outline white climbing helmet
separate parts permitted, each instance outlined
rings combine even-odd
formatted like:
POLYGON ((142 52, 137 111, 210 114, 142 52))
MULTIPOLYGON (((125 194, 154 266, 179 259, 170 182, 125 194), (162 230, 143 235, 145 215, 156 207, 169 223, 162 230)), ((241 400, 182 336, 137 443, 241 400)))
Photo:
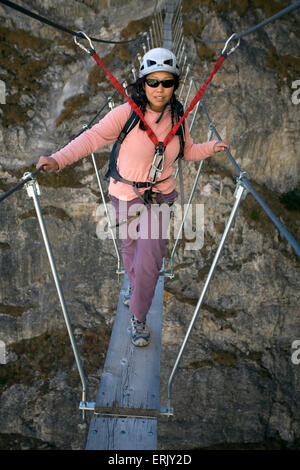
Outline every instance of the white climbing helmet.
POLYGON ((140 78, 149 74, 153 72, 160 71, 166 71, 179 76, 180 70, 174 53, 167 49, 163 48, 154 48, 147 52, 143 57, 140 64, 140 69, 139 74, 140 78))

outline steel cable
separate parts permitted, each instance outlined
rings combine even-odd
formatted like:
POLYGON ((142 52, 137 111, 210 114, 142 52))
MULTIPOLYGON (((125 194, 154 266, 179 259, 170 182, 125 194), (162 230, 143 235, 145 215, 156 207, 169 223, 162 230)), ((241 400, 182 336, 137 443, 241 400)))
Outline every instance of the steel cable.
MULTIPOLYGON (((240 33, 235 36, 235 40, 241 39, 247 35, 256 31, 272 21, 277 19, 283 15, 288 13, 299 7, 300 7, 300 0, 298 0, 298 1, 287 7, 270 17, 261 22, 245 31, 240 33)), ((201 39, 190 30, 193 37, 197 40, 201 42, 214 44, 227 42, 226 41, 229 39, 210 40, 206 39, 201 39)))
MULTIPOLYGON (((1 3, 18 11, 45 24, 46 24, 59 30, 77 37, 84 37, 79 33, 68 28, 44 17, 40 15, 34 13, 27 9, 8 0, 0 0, 0 4, 1 3)), ((98 42, 112 44, 126 44, 134 42, 140 39, 140 35, 137 38, 129 40, 117 41, 111 40, 107 40, 96 38, 91 38, 93 41, 98 42)), ((142 33, 143 36, 146 33, 142 33)))

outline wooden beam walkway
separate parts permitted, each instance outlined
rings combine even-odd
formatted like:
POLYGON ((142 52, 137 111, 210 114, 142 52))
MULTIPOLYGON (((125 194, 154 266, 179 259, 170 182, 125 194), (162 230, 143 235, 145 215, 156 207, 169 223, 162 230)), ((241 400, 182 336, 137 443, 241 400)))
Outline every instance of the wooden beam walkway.
POLYGON ((164 278, 163 274, 158 281, 153 301, 147 317, 147 322, 151 332, 151 343, 146 347, 142 348, 134 346, 131 342, 129 332, 130 313, 128 307, 123 305, 123 297, 128 284, 127 275, 124 278, 106 360, 95 405, 94 415, 91 422, 86 446, 86 450, 155 450, 157 446, 157 417, 160 407, 159 391, 160 387, 160 360, 164 278))
MULTIPOLYGON (((128 279, 125 274, 106 360, 94 409, 94 415, 91 421, 85 450, 157 450, 157 417, 160 412, 160 364, 164 279, 164 267, 157 283, 155 294, 151 307, 147 315, 147 321, 151 334, 151 342, 146 348, 136 347, 131 343, 129 332, 130 316, 129 308, 123 305, 123 297, 128 285, 128 279)), ((176 1, 168 0, 163 28, 163 47, 172 50, 172 24, 176 1)))
POLYGON ((167 49, 172 50, 173 44, 172 31, 172 27, 173 17, 175 10, 175 4, 174 0, 168 0, 167 3, 166 8, 166 12, 164 21, 163 26, 163 47, 167 49))

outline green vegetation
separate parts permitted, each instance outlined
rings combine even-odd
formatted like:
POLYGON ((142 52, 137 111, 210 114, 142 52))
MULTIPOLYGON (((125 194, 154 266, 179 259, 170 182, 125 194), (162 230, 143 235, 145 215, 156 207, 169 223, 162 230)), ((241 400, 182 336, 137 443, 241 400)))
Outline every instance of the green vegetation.
POLYGON ((11 249, 11 247, 8 243, 2 242, 0 242, 0 249, 3 250, 7 250, 11 249))
POLYGON ((218 351, 214 351, 212 354, 212 359, 214 363, 223 366, 230 367, 234 365, 237 361, 237 358, 235 354, 228 351, 222 350, 218 351))
MULTIPOLYGON (((51 332, 47 332, 37 337, 29 339, 25 339, 8 347, 17 355, 17 360, 13 361, 1 366, 0 371, 0 390, 11 386, 16 383, 21 383, 28 386, 32 385, 37 377, 44 381, 44 388, 47 387, 48 380, 54 377, 61 370, 66 371, 70 384, 79 384, 78 370, 74 366, 75 360, 66 328, 62 328, 51 332)), ((110 336, 110 327, 104 325, 91 329, 82 329, 82 335, 77 339, 77 343, 84 362, 83 366, 86 374, 95 373, 104 362, 110 336)))
POLYGON ((4 314, 9 315, 15 317, 20 317, 23 313, 27 311, 31 308, 33 308, 32 304, 25 307, 20 305, 15 305, 0 303, 0 314, 4 314))
POLYGON ((71 120, 69 119, 77 120, 80 115, 82 111, 82 107, 84 107, 89 101, 89 96, 86 94, 78 94, 64 101, 64 108, 57 119, 56 120, 56 126, 58 126, 63 122, 66 120, 71 120))
MULTIPOLYGON (((68 166, 61 172, 55 172, 44 174, 39 174, 38 178, 38 182, 40 186, 55 188, 82 188, 87 186, 81 183, 81 179, 90 174, 95 175, 94 167, 88 170, 83 170, 83 161, 81 160, 68 166)), ((95 159, 99 170, 107 164, 109 159, 109 152, 102 152, 98 154, 95 154, 95 159)), ((20 180, 26 171, 33 172, 36 168, 35 164, 18 170, 7 170, 8 173, 20 180)), ((0 190, 7 191, 15 184, 8 184, 4 178, 0 179, 0 190)), ((48 209, 52 210, 51 214, 62 219, 67 215, 57 209, 54 215, 54 209, 48 209)))
POLYGON ((152 21, 152 14, 151 16, 143 18, 139 20, 134 20, 132 21, 121 31, 120 36, 122 40, 128 40, 128 39, 136 37, 139 33, 143 33, 148 30, 151 25, 152 21))
MULTIPOLYGON (((225 0, 221 1, 215 0, 190 0, 183 3, 184 27, 184 32, 185 36, 191 36, 191 31, 196 35, 201 37, 202 32, 208 21, 206 16, 200 11, 204 8, 209 12, 214 12, 221 18, 227 19, 233 11, 241 17, 245 17, 246 14, 250 12, 257 17, 257 22, 261 21, 261 10, 264 17, 268 18, 290 5, 289 0, 272 0, 268 1, 262 0, 225 0), (193 21, 190 20, 193 16, 193 21)), ((269 49, 265 65, 275 71, 281 79, 286 78, 290 78, 296 76, 300 69, 300 58, 288 55, 279 56, 274 46, 269 49)), ((201 60, 209 60, 214 58, 216 49, 220 49, 220 45, 208 44, 197 42, 197 49, 198 55, 201 60)), ((299 32, 295 29, 294 33, 298 36, 299 32)))
MULTIPOLYGON (((53 217, 61 220, 65 220, 71 222, 73 222, 72 221, 71 217, 67 214, 68 213, 61 208, 60 208, 52 206, 46 206, 48 207, 43 207, 42 212, 44 216, 49 215, 53 217)), ((36 213, 35 209, 32 209, 28 211, 21 214, 18 218, 18 220, 22 220, 33 217, 35 218, 36 217, 36 213)))
MULTIPOLYGON (((101 59, 106 67, 113 73, 113 69, 119 65, 120 60, 122 61, 123 65, 122 69, 131 62, 131 55, 127 49, 126 45, 120 44, 122 45, 115 45, 111 52, 101 59)), ((88 80, 88 84, 90 88, 91 93, 94 95, 104 87, 105 88, 110 82, 105 71, 96 63, 89 73, 88 80)))
POLYGON ((289 191, 284 193, 280 196, 280 201, 285 207, 287 209, 291 211, 300 211, 300 182, 297 187, 292 190, 289 191))
POLYGON ((267 57, 265 61, 265 65, 277 73, 280 83, 281 84, 284 79, 288 79, 291 81, 297 76, 299 75, 300 71, 300 58, 295 56, 287 55, 278 55, 275 46, 271 46, 268 51, 267 57))
POLYGON ((8 93, 5 106, 5 113, 3 113, 2 120, 4 126, 14 125, 20 122, 26 122, 30 117, 26 114, 30 108, 29 105, 20 105, 20 97, 25 94, 33 99, 40 90, 41 86, 40 82, 43 74, 49 63, 48 54, 47 50, 51 41, 37 38, 22 30, 16 30, 12 31, 4 27, 0 26, 0 48, 1 66, 7 73, 0 73, 0 79, 5 81, 8 93), (40 57, 32 60, 32 52, 33 52, 40 57))
POLYGON ((253 209, 250 214, 251 219, 255 221, 259 221, 260 217, 260 211, 257 209, 253 209))
POLYGON ((189 14, 198 10, 204 7, 219 14, 227 14, 233 10, 237 12, 242 17, 248 10, 252 10, 256 8, 260 8, 264 13, 265 17, 269 17, 286 7, 291 3, 287 0, 225 0, 221 1, 215 0, 190 0, 183 3, 183 14, 189 14))
POLYGON ((211 367, 218 366, 227 367, 231 367, 235 365, 239 361, 251 361, 256 363, 261 367, 262 352, 253 351, 246 354, 239 352, 236 353, 224 350, 216 350, 211 353, 211 358, 206 360, 194 360, 187 365, 188 369, 196 370, 206 366, 211 367))

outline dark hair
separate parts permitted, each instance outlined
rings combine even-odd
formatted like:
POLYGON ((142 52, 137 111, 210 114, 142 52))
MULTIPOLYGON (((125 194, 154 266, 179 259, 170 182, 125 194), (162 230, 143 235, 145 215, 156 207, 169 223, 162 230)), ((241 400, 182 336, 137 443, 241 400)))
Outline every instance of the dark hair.
MULTIPOLYGON (((131 99, 139 106, 144 116, 146 109, 146 107, 149 103, 144 89, 145 77, 137 79, 133 84, 128 85, 127 89, 132 89, 132 94, 131 99)), ((179 76, 173 75, 175 81, 174 86, 174 90, 171 98, 169 102, 171 110, 172 128, 174 124, 174 118, 176 114, 177 104, 177 99, 175 93, 179 86, 179 76)), ((144 123, 140 120, 139 126, 142 130, 146 130, 144 123)))

